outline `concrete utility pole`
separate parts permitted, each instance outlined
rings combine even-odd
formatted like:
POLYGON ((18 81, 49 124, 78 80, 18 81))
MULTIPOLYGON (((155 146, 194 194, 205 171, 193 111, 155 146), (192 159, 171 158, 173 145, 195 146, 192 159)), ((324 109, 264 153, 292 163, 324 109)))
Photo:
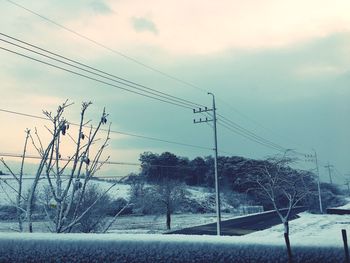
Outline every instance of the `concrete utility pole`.
POLYGON ((319 169, 318 164, 317 154, 315 150, 313 148, 314 154, 315 155, 305 155, 306 158, 310 158, 305 161, 309 161, 315 163, 317 175, 317 183, 318 189, 319 205, 320 211, 323 215, 323 210, 321 194, 320 179, 319 169))
POLYGON ((318 160, 316 151, 314 149, 314 155, 317 172, 318 182, 318 189, 319 201, 320 211, 323 215, 323 211, 322 200, 321 195, 320 178, 318 163, 318 160))
POLYGON ((346 179, 345 184, 346 186, 347 184, 348 194, 350 197, 350 188, 349 183, 350 185, 350 180, 348 179, 346 179))
POLYGON ((344 175, 348 178, 345 179, 345 185, 347 185, 348 193, 349 197, 350 195, 350 174, 349 174, 344 175))
POLYGON ((213 111, 213 119, 208 119, 207 117, 204 119, 200 118, 199 120, 192 120, 195 124, 199 123, 208 122, 213 122, 214 140, 214 163, 215 179, 216 201, 217 226, 217 235, 220 236, 221 234, 221 214, 220 193, 219 189, 218 170, 218 157, 217 136, 217 129, 216 125, 217 121, 216 114, 215 97, 214 94, 209 92, 210 93, 207 94, 212 96, 212 105, 213 103, 212 109, 208 109, 206 106, 204 109, 200 108, 197 110, 193 109, 193 113, 203 113, 211 111, 213 111))
POLYGON ((328 169, 329 178, 330 180, 330 184, 332 184, 332 177, 331 168, 333 168, 333 165, 330 165, 328 161, 328 164, 325 166, 323 166, 327 169, 328 169))

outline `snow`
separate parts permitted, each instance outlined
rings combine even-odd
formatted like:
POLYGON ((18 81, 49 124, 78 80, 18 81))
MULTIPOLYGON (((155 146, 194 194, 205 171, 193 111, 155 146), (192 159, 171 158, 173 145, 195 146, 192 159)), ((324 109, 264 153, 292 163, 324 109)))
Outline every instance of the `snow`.
MULTIPOLYGON (((220 238, 209 236, 187 236, 144 234, 138 233, 161 233, 165 231, 164 226, 164 218, 151 216, 135 217, 128 216, 119 218, 111 229, 111 233, 106 235, 92 235, 93 238, 107 240, 109 239, 120 238, 143 240, 145 239, 161 241, 165 239, 174 242, 179 240, 189 242, 237 242, 241 244, 259 244, 284 245, 283 230, 283 225, 278 225, 262 231, 258 231, 244 236, 236 237, 220 237, 220 238), (131 233, 130 235, 120 233, 131 233)), ((346 229, 349 237, 350 231, 350 215, 343 215, 313 214, 306 212, 299 214, 300 218, 290 221, 290 240, 293 245, 304 246, 331 246, 342 247, 341 229, 346 229)), ((179 229, 185 227, 209 223, 215 221, 215 215, 188 214, 186 215, 181 214, 174 215, 172 220, 174 229, 179 229)), ((129 195, 130 186, 126 184, 118 184, 110 190, 109 195, 115 199, 121 197, 127 199, 129 195)), ((30 235, 24 234, 7 234, 0 233, 0 240, 10 235, 11 238, 49 238, 54 238, 56 235, 44 234, 36 234, 30 235)), ((194 187, 188 189, 193 199, 200 200, 204 200, 213 194, 200 188, 194 187)), ((71 238, 75 239, 86 238, 91 238, 91 235, 81 234, 75 234, 73 235, 60 235, 60 238, 71 238)), ((108 189, 112 183, 105 181, 91 181, 92 184, 96 184, 103 190, 108 189)), ((3 190, 0 188, 0 205, 8 203, 8 199, 3 190)), ((13 223, 7 222, 2 222, 0 230, 10 229, 13 223)), ((30 187, 32 180, 24 180, 24 192, 30 187)), ((348 204, 338 207, 342 209, 350 209, 350 198, 347 198, 348 204)), ((39 185, 39 189, 43 188, 47 179, 43 179, 39 185)), ((225 219, 234 217, 229 214, 223 214, 225 219)), ((16 182, 13 180, 7 180, 11 185, 15 186, 16 182)), ((13 192, 11 198, 15 201, 15 196, 13 192)), ((43 229, 40 226, 35 229, 43 229)), ((3 188, 7 186, 2 183, 3 188)), ((12 190, 7 192, 11 194, 12 190)))
POLYGON ((346 204, 342 206, 336 208, 343 209, 350 209, 350 197, 348 197, 344 199, 347 201, 347 204, 346 204))
MULTIPOLYGON (((287 262, 287 254, 282 240, 278 245, 266 238, 264 243, 235 237, 168 235, 128 234, 78 234, 0 233, 0 262, 29 262, 67 262, 183 262, 287 262)), ((329 247, 319 247, 314 245, 306 247, 292 244, 293 258, 295 262, 340 262, 344 260, 343 252, 341 244, 333 244, 329 247)))
MULTIPOLYGON (((38 262, 50 261, 63 262, 69 261, 74 262, 84 262, 88 261, 103 262, 244 262, 287 262, 287 257, 282 225, 278 225, 268 229, 243 236, 212 236, 143 234, 147 229, 130 229, 128 234, 122 234, 123 229, 114 229, 108 234, 62 234, 40 233, 0 233, 0 262, 21 262, 25 261, 38 262)), ((344 254, 341 230, 346 229, 350 234, 350 215, 341 215, 313 214, 304 212, 299 214, 300 218, 290 221, 290 240, 294 262, 344 262, 344 254)), ((121 226, 127 223, 130 218, 117 219, 117 224, 121 226)), ((191 220, 198 222, 203 215, 194 214, 191 220)), ((118 190, 124 194, 129 190, 125 187, 118 190)))
MULTIPOLYGON (((129 199, 130 193, 130 185, 126 184, 123 184, 119 183, 121 184, 116 184, 114 187, 109 190, 108 194, 111 198, 115 199, 119 198, 123 198, 127 200, 129 199)), ((90 181, 91 184, 96 184, 102 191, 106 191, 113 183, 106 181, 90 181)))
MULTIPOLYGON (((0 233, 0 241, 9 238, 13 239, 32 240, 53 240, 59 238, 61 240, 75 240, 77 241, 86 239, 101 240, 118 240, 131 241, 135 240, 139 241, 180 242, 190 242, 232 244, 238 243, 241 244, 255 244, 278 245, 284 245, 283 229, 282 225, 278 225, 266 230, 259 231, 243 236, 224 236, 194 235, 173 235, 151 234, 140 234, 138 233, 128 234, 60 234, 60 235, 48 233, 0 233)), ((290 222, 290 239, 292 244, 310 246, 342 246, 341 228, 350 231, 350 216, 336 215, 319 215, 311 214, 307 212, 300 213, 300 218, 290 222)))
MULTIPOLYGON (((13 178, 8 176, 2 176, 2 179, 7 179, 5 183, 0 180, 0 205, 8 205, 15 202, 16 198, 16 193, 11 187, 17 190, 18 186, 17 181, 13 180, 13 178), (6 185, 9 184, 10 186, 6 185)), ((130 185, 120 183, 115 185, 114 187, 109 190, 108 194, 114 199, 121 198, 128 199, 129 195, 130 185)), ((88 184, 91 185, 96 185, 103 191, 107 190, 113 183, 108 181, 91 180, 88 184)), ((24 177, 22 188, 22 193, 27 194, 33 182, 32 178, 28 179, 24 177)), ((41 193, 45 187, 49 185, 46 178, 42 177, 39 181, 37 189, 37 193, 41 193)), ((63 181, 63 186, 66 184, 66 180, 63 181)))
MULTIPOLYGON (((299 214, 300 218, 293 220, 289 222, 291 243, 301 245, 333 246, 341 246, 342 242, 341 229, 346 229, 350 238, 350 215, 339 215, 317 214, 312 214, 304 211, 303 213, 299 214)), ((261 242, 265 243, 267 239, 271 243, 277 244, 284 240, 283 237, 284 230, 282 225, 278 225, 262 231, 258 231, 241 237, 242 241, 261 242)))

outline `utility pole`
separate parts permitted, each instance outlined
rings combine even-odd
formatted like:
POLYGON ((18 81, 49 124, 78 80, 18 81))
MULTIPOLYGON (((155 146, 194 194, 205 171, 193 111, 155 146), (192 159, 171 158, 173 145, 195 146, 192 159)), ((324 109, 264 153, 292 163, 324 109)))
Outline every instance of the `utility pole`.
POLYGON ((208 119, 206 116, 205 119, 200 118, 199 120, 193 120, 194 124, 208 122, 213 122, 214 140, 214 164, 215 180, 216 200, 216 204, 217 226, 217 235, 220 236, 221 234, 221 213, 220 194, 219 190, 218 169, 218 157, 217 136, 217 127, 216 125, 217 121, 216 114, 215 97, 213 93, 207 92, 209 93, 207 94, 212 96, 212 109, 208 109, 206 106, 204 109, 200 108, 198 110, 194 109, 192 113, 204 113, 212 111, 213 113, 212 119, 208 119))
POLYGON ((347 177, 345 181, 345 185, 347 185, 348 193, 349 197, 350 195, 350 174, 346 174, 346 178, 347 177))
POLYGON ((306 158, 309 158, 305 160, 308 161, 315 163, 317 175, 317 183, 318 189, 319 205, 320 211, 323 215, 323 210, 321 194, 320 179, 319 169, 318 164, 317 154, 315 150, 313 148, 314 154, 312 155, 305 155, 306 158))
POLYGON ((333 168, 333 165, 330 165, 328 161, 328 164, 325 166, 323 166, 327 169, 328 169, 329 178, 330 180, 330 184, 334 184, 332 182, 332 177, 331 168, 333 168))
POLYGON ((350 185, 350 180, 348 179, 346 179, 345 184, 346 186, 347 184, 348 194, 350 197, 350 188, 349 183, 350 185))

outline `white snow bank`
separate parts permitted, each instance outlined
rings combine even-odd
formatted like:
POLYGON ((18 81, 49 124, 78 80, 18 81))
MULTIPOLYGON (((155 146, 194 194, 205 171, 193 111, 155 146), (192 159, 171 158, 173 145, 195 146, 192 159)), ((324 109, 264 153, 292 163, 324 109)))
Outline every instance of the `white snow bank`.
MULTIPOLYGON (((287 262, 287 253, 282 241, 280 245, 270 244, 268 239, 264 244, 252 243, 239 237, 196 236, 180 235, 160 235, 128 234, 117 235, 107 234, 45 234, 13 233, 0 233, 0 262, 73 262, 191 262, 287 262)), ((295 262, 340 262, 344 261, 342 246, 317 247, 313 246, 297 246, 292 244, 293 258, 295 262)))

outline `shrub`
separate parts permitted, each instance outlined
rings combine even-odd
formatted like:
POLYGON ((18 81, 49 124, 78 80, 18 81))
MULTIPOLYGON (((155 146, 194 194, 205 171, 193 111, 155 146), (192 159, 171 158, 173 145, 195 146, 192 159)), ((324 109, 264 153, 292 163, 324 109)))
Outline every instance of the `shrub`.
MULTIPOLYGON (((116 215, 116 213, 126 206, 128 202, 123 198, 117 198, 116 200, 110 201, 110 203, 106 210, 106 214, 109 216, 113 216, 112 217, 116 215)), ((132 208, 130 207, 126 207, 121 214, 122 215, 131 214, 132 212, 132 208)))
POLYGON ((4 205, 0 206, 0 220, 16 220, 17 218, 17 211, 16 207, 9 205, 4 205))
MULTIPOLYGON (((81 232, 85 233, 96 232, 103 228, 107 216, 109 211, 111 211, 111 201, 109 195, 104 195, 102 191, 98 187, 97 185, 89 185, 87 188, 83 197, 81 205, 79 206, 78 213, 80 214, 87 210, 101 195, 103 195, 82 218, 79 223, 73 228, 73 232, 81 232)), ((77 195, 73 203, 74 208, 77 204, 79 195, 77 195)), ((69 216, 72 216, 73 211, 69 216)))

